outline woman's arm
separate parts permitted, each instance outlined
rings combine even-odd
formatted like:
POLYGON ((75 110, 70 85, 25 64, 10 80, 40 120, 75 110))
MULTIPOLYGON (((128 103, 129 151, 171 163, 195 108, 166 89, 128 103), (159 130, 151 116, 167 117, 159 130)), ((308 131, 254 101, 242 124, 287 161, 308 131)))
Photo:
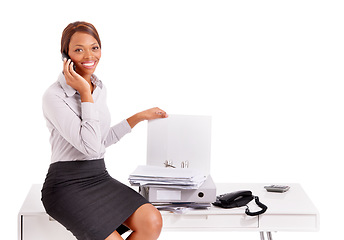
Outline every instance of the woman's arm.
POLYGON ((134 126, 138 123, 144 120, 149 120, 159 118, 165 118, 169 116, 162 110, 158 108, 153 108, 145 111, 140 112, 125 120, 110 128, 109 132, 104 143, 106 147, 110 147, 109 146, 118 142, 125 134, 129 133, 134 126))
POLYGON ((166 112, 157 107, 156 107, 138 113, 128 118, 127 121, 132 129, 135 125, 144 120, 151 120, 161 118, 167 118, 168 116, 166 112))
POLYGON ((85 155, 92 157, 96 157, 102 152, 101 145, 101 133, 98 113, 95 107, 94 103, 86 102, 81 103, 80 116, 74 111, 72 107, 67 104, 61 96, 57 95, 55 91, 50 89, 43 95, 43 109, 44 115, 48 122, 54 127, 53 134, 56 134, 55 130, 68 142, 85 155))

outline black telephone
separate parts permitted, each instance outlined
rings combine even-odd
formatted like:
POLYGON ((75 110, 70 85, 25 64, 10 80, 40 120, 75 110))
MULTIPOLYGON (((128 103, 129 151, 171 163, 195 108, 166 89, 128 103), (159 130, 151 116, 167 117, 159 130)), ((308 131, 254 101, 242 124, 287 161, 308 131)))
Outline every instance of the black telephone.
MULTIPOLYGON (((66 57, 67 61, 69 59, 71 59, 68 54, 67 55, 64 51, 62 54, 62 60, 63 62, 66 57)), ((74 63, 73 64, 73 69, 75 72, 76 68, 76 67, 74 63)), ((71 62, 72 64, 72 61, 71 62)))
POLYGON ((216 202, 213 203, 213 205, 224 208, 230 208, 241 207, 247 205, 251 200, 255 199, 256 204, 263 210, 256 212, 250 212, 249 207, 246 208, 245 213, 250 216, 255 216, 259 215, 263 213, 267 210, 267 206, 263 204, 260 202, 258 197, 257 196, 253 196, 251 191, 247 190, 241 190, 243 191, 238 191, 220 195, 221 196, 217 196, 216 202))

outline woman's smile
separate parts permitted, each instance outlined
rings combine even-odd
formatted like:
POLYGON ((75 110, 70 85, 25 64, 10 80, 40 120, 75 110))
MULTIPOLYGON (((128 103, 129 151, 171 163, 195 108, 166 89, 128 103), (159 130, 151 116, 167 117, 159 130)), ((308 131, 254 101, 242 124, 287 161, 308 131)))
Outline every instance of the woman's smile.
POLYGON ((84 65, 82 66, 88 69, 92 69, 95 68, 96 64, 96 61, 85 61, 80 64, 84 65))

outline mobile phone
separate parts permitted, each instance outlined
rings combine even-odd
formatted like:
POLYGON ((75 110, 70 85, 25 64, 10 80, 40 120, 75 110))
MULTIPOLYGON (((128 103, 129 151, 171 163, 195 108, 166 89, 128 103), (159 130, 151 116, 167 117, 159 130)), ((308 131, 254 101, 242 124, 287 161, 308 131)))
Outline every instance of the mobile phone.
MULTIPOLYGON (((67 60, 72 58, 68 57, 70 56, 68 55, 67 54, 63 52, 62 55, 62 62, 66 57, 67 60)), ((76 68, 76 67, 74 63, 73 64, 73 69, 75 72, 76 68)), ((71 62, 72 64, 72 61, 71 62)))

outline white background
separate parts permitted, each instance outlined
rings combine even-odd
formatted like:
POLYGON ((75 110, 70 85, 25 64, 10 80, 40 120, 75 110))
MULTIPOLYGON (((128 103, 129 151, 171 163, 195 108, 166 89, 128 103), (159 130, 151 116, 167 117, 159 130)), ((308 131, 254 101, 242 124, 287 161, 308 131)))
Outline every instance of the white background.
MULTIPOLYGON (((343 213, 343 181, 342 170, 344 135, 343 91, 344 35, 344 8, 341 1, 322 0, 270 1, 220 1, 216 0, 200 1, 52 1, 22 0, 3 3, 1 7, 1 103, 1 224, 1 235, 9 239, 17 239, 17 214, 32 183, 43 183, 50 159, 49 135, 41 112, 41 97, 46 88, 55 81, 61 70, 60 39, 62 31, 68 23, 79 20, 90 21, 98 29, 102 42, 102 58, 96 73, 107 86, 109 94, 108 101, 114 124, 141 110, 157 106, 172 114, 212 115, 213 119, 211 173, 216 182, 255 182, 278 183, 298 182, 303 186, 321 213, 321 231, 317 233, 276 233, 274 239, 338 239, 343 236, 342 225, 338 220, 343 213)), ((126 183, 128 176, 138 164, 144 164, 146 159, 146 123, 142 123, 117 144, 108 149, 106 157, 108 169, 112 176, 126 183)), ((174 233, 170 235, 163 232, 161 239, 214 239, 221 236, 216 233, 174 233)), ((258 233, 228 233, 228 239, 259 239, 258 233)))

